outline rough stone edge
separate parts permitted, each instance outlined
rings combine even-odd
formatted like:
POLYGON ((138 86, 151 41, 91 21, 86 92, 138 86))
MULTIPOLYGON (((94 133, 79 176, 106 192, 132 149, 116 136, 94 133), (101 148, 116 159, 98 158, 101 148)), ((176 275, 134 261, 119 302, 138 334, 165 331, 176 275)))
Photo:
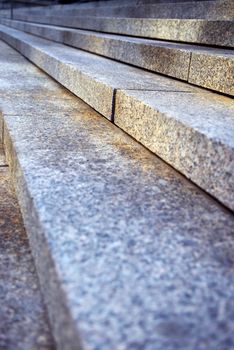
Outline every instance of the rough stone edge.
POLYGON ((24 174, 20 166, 20 162, 17 156, 17 146, 15 149, 13 139, 10 134, 3 116, 4 124, 4 138, 3 140, 7 163, 8 161, 11 176, 16 193, 30 245, 38 276, 41 290, 48 314, 52 331, 56 344, 58 350, 83 350, 80 336, 75 326, 67 304, 66 296, 58 279, 58 276, 54 261, 50 253, 50 249, 41 224, 35 207, 27 186, 27 182, 24 174))
MULTIPOLYGON (((216 58, 217 56, 211 52, 199 51, 199 48, 196 52, 191 49, 182 49, 187 54, 189 55, 188 64, 187 70, 180 74, 180 69, 178 64, 177 70, 179 73, 172 72, 174 73, 167 72, 162 69, 152 69, 144 63, 133 62, 131 57, 127 60, 121 60, 121 58, 117 56, 111 55, 106 54, 96 49, 92 50, 86 48, 76 43, 74 47, 85 51, 128 64, 135 66, 141 69, 146 69, 154 73, 158 74, 162 74, 169 77, 180 79, 192 84, 215 91, 227 94, 227 95, 234 96, 234 92, 229 90, 230 88, 223 85, 222 83, 225 79, 223 72, 219 69, 216 73, 214 81, 210 81, 208 86, 205 82, 202 83, 195 79, 190 79, 192 67, 192 63, 196 65, 197 55, 201 55, 206 56, 212 59, 212 57, 216 58)), ((66 38, 66 33, 73 30, 72 28, 68 28, 60 27, 62 29, 60 30, 51 26, 52 33, 46 34, 46 28, 43 29, 44 24, 37 23, 23 22, 19 22, 15 24, 16 20, 15 21, 2 19, 0 17, 0 24, 8 26, 17 30, 41 37, 45 39, 54 41, 65 45, 72 46, 66 38), (33 26, 31 25, 42 26, 41 29, 37 34, 35 28, 28 29, 24 26, 33 26)), ((211 70, 217 69, 215 59, 214 61, 211 70)), ((230 58, 226 57, 226 60, 234 61, 234 58, 230 56, 230 58)), ((170 50, 170 48, 161 48, 166 49, 170 50)), ((178 51, 182 50, 179 47, 178 51)), ((171 50, 175 50, 174 48, 171 50)))
POLYGON ((114 89, 111 85, 108 85, 83 72, 76 67, 79 80, 70 82, 64 82, 64 76, 67 77, 74 74, 73 67, 69 62, 61 63, 56 57, 50 56, 45 53, 38 48, 31 49, 31 46, 26 42, 16 37, 12 36, 8 33, 0 30, 0 39, 4 41, 8 45, 25 57, 31 62, 48 74, 63 86, 80 98, 86 103, 109 120, 111 120, 114 89), (101 93, 110 99, 107 103, 103 104, 99 96, 101 93), (87 94, 87 87, 93 86, 91 85, 98 85, 99 89, 95 86, 93 90, 93 94, 87 94), (60 64, 64 64, 64 69, 60 70, 60 64), (56 70, 54 70, 54 66, 58 66, 56 70), (43 57, 46 56, 46 61, 43 57), (100 94, 100 89, 102 90, 100 94))

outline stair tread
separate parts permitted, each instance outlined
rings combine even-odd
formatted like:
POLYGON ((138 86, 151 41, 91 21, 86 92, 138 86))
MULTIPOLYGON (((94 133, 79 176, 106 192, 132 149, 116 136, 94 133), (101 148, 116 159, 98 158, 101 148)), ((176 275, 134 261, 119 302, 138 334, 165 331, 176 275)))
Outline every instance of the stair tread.
POLYGON ((2 24, 43 37, 50 40, 54 40, 80 49, 98 54, 146 69, 190 82, 194 84, 225 93, 234 96, 234 84, 233 80, 234 58, 234 50, 221 49, 181 43, 175 43, 149 39, 137 38, 93 32, 39 24, 18 21, 4 20, 0 20, 2 24))
MULTIPOLYGON (((234 284, 232 271, 233 233, 233 215, 166 164, 78 99, 69 95, 67 99, 59 86, 57 99, 69 109, 68 113, 63 108, 52 115, 39 109, 37 113, 8 115, 3 113, 5 122, 4 141, 10 166, 13 172, 20 202, 32 247, 37 258, 37 265, 43 289, 51 303, 47 303, 53 316, 57 341, 62 349, 75 350, 81 342, 86 349, 120 349, 143 348, 147 350, 168 349, 199 349, 206 339, 211 347, 226 349, 234 340, 232 328, 232 317, 234 284)), ((32 79, 19 65, 19 75, 25 84, 32 79)), ((39 80, 35 73, 35 78, 43 91, 43 79, 39 80)), ((1 43, 2 60, 5 45, 1 43)), ((36 73, 47 76, 35 67, 36 73)), ((32 99, 38 93, 31 91, 32 99)), ((15 98, 14 80, 12 94, 15 98)))

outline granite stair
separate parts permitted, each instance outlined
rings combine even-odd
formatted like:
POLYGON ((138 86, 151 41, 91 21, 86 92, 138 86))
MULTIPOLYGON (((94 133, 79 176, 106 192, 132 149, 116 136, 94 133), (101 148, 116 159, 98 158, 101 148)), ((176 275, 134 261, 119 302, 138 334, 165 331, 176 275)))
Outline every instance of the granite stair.
MULTIPOLYGON (((94 2, 90 1, 85 3, 66 5, 67 6, 59 5, 47 9, 47 14, 59 15, 63 14, 65 16, 81 16, 118 17, 141 18, 170 18, 211 19, 215 20, 223 19, 228 20, 234 18, 234 5, 232 0, 192 1, 132 1, 126 0, 121 3, 114 1, 102 1, 94 2)), ((45 13, 44 8, 39 7, 37 8, 32 8, 20 10, 16 10, 15 15, 20 14, 31 14, 44 15, 45 13)))
MULTIPOLYGON (((118 62, 58 43, 51 41, 1 25, 0 30, 0 37, 76 95, 86 102, 97 111, 120 127, 195 183, 228 207, 233 210, 234 206, 233 176, 234 156, 234 102, 232 98, 223 96, 179 81, 118 62)), ((14 107, 6 103, 5 108, 15 114, 14 107)))
MULTIPOLYGON (((227 47, 234 47, 234 19, 233 10, 231 10, 230 17, 225 20, 225 16, 221 17, 203 18, 174 18, 176 16, 172 16, 165 18, 151 18, 143 17, 139 18, 124 16, 120 17, 112 16, 90 16, 75 14, 66 15, 66 11, 58 11, 56 15, 53 10, 50 12, 36 12, 31 13, 16 11, 14 13, 13 19, 62 26, 108 33, 126 35, 130 36, 164 40, 197 44, 209 45, 227 47)), ((229 5, 233 7, 233 2, 229 5)))
MULTIPOLYGON (((183 1, 126 0, 122 7, 114 0, 66 5, 55 5, 47 8, 15 9, 12 18, 0 10, 0 186, 1 184, 1 161, 8 180, 10 171, 28 238, 25 259, 35 266, 40 284, 35 296, 36 313, 29 308, 28 319, 35 319, 28 342, 22 344, 22 350, 32 350, 32 340, 39 339, 34 350, 54 349, 50 326, 57 350, 209 350, 231 350, 234 346, 234 278, 233 274, 234 222, 234 108, 233 0, 183 1)), ((27 317, 26 308, 22 308, 22 328, 27 317)), ((23 262, 22 270, 26 270, 25 279, 28 289, 27 264, 23 262)), ((15 240, 8 235, 8 244, 15 248, 15 240)), ((0 349, 11 350, 5 346, 0 333, 0 349)), ((13 334, 21 333, 17 327, 13 334)))
MULTIPOLYGON (((234 300, 233 252, 234 246, 234 214, 108 120, 54 80, 5 43, 0 42, 0 106, 2 121, 4 148, 24 220, 57 348, 61 350, 99 349, 190 350, 230 350, 234 343, 234 300)), ((49 66, 50 58, 44 55, 47 48, 54 59, 53 66, 62 69, 57 55, 67 52, 65 64, 72 68, 76 79, 80 76, 88 85, 91 72, 87 70, 76 76, 71 53, 76 51, 77 65, 81 67, 78 50, 70 51, 63 46, 21 33, 18 38, 15 30, 1 28, 1 33, 5 33, 4 39, 34 61, 36 57, 49 66)), ((166 81, 184 87, 184 83, 155 75, 155 80, 164 81, 164 92, 173 93, 166 81)), ((117 90, 116 105, 118 109, 118 99, 127 98, 136 91, 117 90)), ((187 91, 179 92, 186 95, 209 99, 209 93, 187 91)), ((221 96, 225 112, 230 99, 221 96)), ((96 83, 101 86, 101 69, 96 75, 96 83)), ((86 66, 92 66, 85 55, 86 66)), ((104 101, 105 97, 102 89, 100 93, 104 101)), ((137 74, 138 70, 134 68, 132 74, 137 74)), ((93 85, 95 93, 99 86, 93 85)), ((77 79, 75 87, 81 85, 77 79)), ((153 74, 149 73, 153 84, 153 74)))
POLYGON ((1 19, 0 23, 25 32, 87 51, 142 68, 189 82, 189 83, 207 88, 230 95, 234 96, 234 84, 233 80, 234 62, 234 51, 232 50, 208 47, 163 41, 99 33, 86 30, 77 30, 69 28, 59 27, 5 19, 1 19))

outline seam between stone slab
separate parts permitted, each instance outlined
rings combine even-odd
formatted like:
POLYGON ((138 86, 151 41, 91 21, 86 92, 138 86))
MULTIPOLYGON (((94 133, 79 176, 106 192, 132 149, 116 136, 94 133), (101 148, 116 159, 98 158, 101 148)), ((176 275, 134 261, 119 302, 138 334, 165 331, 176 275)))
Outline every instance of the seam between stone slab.
POLYGON ((114 123, 115 116, 116 100, 116 96, 118 90, 120 90, 115 88, 113 91, 112 104, 112 112, 110 121, 113 123, 114 123))
MULTIPOLYGON (((115 103, 116 93, 118 90, 131 91, 129 90, 138 91, 152 91, 159 92, 161 91, 170 93, 171 92, 179 92, 177 91, 171 90, 167 90, 153 89, 155 90, 149 89, 121 89, 117 88, 113 90, 112 107, 112 116, 111 121, 114 122, 115 112, 115 103)), ((186 93, 191 93, 193 92, 185 91, 183 92, 186 93)), ((11 114, 7 113, 7 115, 11 115, 11 114)), ((73 62, 69 62, 67 63, 71 63, 73 62)), ((182 92, 184 91, 179 91, 182 92)), ((138 142, 137 139, 136 141, 138 142)), ((69 89, 68 91, 70 91, 69 89)))
MULTIPOLYGON (((110 121, 116 125, 118 128, 119 126, 115 124, 116 103, 117 93, 119 91, 134 91, 151 92, 166 92, 170 93, 173 92, 177 92, 179 91, 172 90, 168 90, 152 89, 129 89, 115 88, 113 91, 112 109, 112 112, 110 121)), ((186 93, 190 94, 194 92, 190 91, 180 91, 180 93, 186 93)), ((140 142, 137 140, 136 140, 133 136, 133 138, 136 142, 140 142)), ((123 131, 126 133, 127 133, 124 129, 123 131)), ((146 148, 148 148, 144 146, 145 145, 142 145, 146 148)), ((130 136, 132 137, 131 134, 130 136)), ((149 151, 151 152, 150 149, 149 151)))
MULTIPOLYGON (((116 87, 118 88, 112 88, 113 92, 112 91, 111 114, 110 119, 113 123, 114 122, 115 104, 115 99, 117 90, 130 90, 130 89, 126 89, 120 88, 116 87)), ((16 50, 24 57, 41 69, 47 74, 50 76, 49 73, 42 68, 36 63, 23 54, 22 53, 19 49, 14 47, 16 46, 9 44, 7 40, 1 39, 4 41, 10 46, 14 49, 16 50)), ((85 73, 84 74, 84 75, 94 80, 95 81, 100 82, 94 78, 93 77, 92 75, 85 73)), ((165 90, 157 89, 151 90, 139 89, 139 91, 163 91, 165 90)), ((68 65, 73 66, 74 62, 72 62, 68 60, 64 64, 68 65)), ((79 95, 77 95, 72 91, 65 87, 68 91, 72 92, 76 97, 81 98, 79 95)), ((96 107, 92 106, 91 106, 94 110, 101 114, 102 114, 102 112, 94 108, 96 107)), ((52 78, 63 86, 62 82, 61 82, 57 80, 52 76, 52 78)), ((41 49, 37 47, 35 48, 37 49, 43 53, 43 50, 39 50, 41 49)), ((26 41, 22 40, 27 46, 28 44, 26 41)), ((110 87, 107 84, 102 82, 104 85, 110 87)), ((55 57, 56 60, 60 62, 60 60, 59 59, 55 57)), ((84 102, 90 105, 89 102, 86 101, 84 102)), ((16 39, 17 41, 21 41, 17 38, 16 39)), ((133 90, 138 90, 136 89, 131 89, 133 90)), ((104 115, 102 115, 105 117, 108 117, 104 115)), ((49 57, 53 57, 52 55, 49 57)), ((190 93, 190 91, 187 92, 190 93)))

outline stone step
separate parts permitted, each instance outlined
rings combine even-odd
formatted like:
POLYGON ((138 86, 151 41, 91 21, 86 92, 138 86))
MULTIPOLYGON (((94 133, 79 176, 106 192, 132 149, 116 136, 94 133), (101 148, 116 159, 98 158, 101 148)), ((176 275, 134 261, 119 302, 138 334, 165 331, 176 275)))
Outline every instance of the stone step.
POLYGON ((19 207, 12 185, 9 170, 6 164, 4 153, 0 145, 0 274, 1 278, 0 285, 0 301, 1 305, 0 318, 0 348, 3 350, 51 350, 55 349, 48 320, 47 313, 44 305, 34 264, 19 207))
POLYGON ((13 19, 53 25, 63 26, 109 33, 156 39, 190 43, 230 47, 234 47, 234 20, 218 20, 196 19, 163 19, 135 18, 97 17, 57 16, 46 14, 42 15, 15 13, 14 18, 13 19))
MULTIPOLYGON (((75 49, 0 25, 0 37, 22 53, 26 57, 107 118, 120 125, 120 119, 124 120, 121 127, 126 128, 124 124, 132 126, 128 128, 128 133, 154 151, 186 176, 233 210, 234 206, 233 176, 234 158, 234 103, 233 99, 215 94, 166 77, 161 76, 132 67, 89 53, 75 49), (153 106, 148 117, 153 117, 149 128, 143 126, 146 118, 144 112, 152 101, 153 106), (139 99, 134 96, 129 97, 130 101, 125 99, 125 90, 131 94, 131 90, 139 91, 139 99), (131 122, 131 113, 134 109, 136 126, 131 122), (146 103, 142 100, 142 96, 146 98, 146 103), (138 105, 142 106, 138 112, 138 105), (145 143, 145 139, 151 140, 145 143), (161 141, 157 141, 159 136, 161 141)), ((17 107, 5 98, 3 110, 11 114, 17 113, 17 107)), ((30 103, 26 108, 32 108, 30 103)))
POLYGON ((18 21, 13 21, 6 19, 0 19, 0 23, 11 27, 20 30, 68 45, 124 62, 159 73, 187 81, 193 84, 207 88, 234 96, 234 81, 233 77, 234 65, 234 51, 193 45, 167 42, 145 39, 120 36, 66 28, 18 21))
MULTIPOLYGON (((146 18, 192 18, 224 20, 225 19, 234 20, 234 2, 229 0, 219 0, 217 1, 196 1, 160 3, 129 4, 125 2, 121 5, 107 1, 103 6, 98 6, 94 2, 92 7, 88 6, 85 7, 80 4, 73 6, 54 7, 46 9, 52 15, 61 15, 61 11, 63 16, 84 16, 115 17, 146 18)), ((15 13, 33 13, 42 15, 46 12, 43 8, 37 9, 20 10, 16 10, 15 13)))
MULTIPOLYGON (((233 236, 234 219, 231 213, 138 143, 67 91, 59 86, 41 71, 17 54, 5 55, 5 45, 1 44, 1 62, 8 62, 7 70, 13 69, 11 81, 8 76, 0 76, 2 88, 8 86, 8 94, 17 111, 13 114, 3 112, 4 122, 4 142, 31 245, 35 255, 42 288, 47 301, 51 321, 59 350, 96 349, 108 350, 131 349, 158 350, 202 350, 205 342, 212 349, 229 350, 234 343, 233 322, 234 299, 233 252, 234 247, 233 236), (33 91, 30 87, 34 85, 39 87, 33 91), (30 100, 30 108, 26 107, 30 100)), ((6 72, 6 67, 0 66, 1 72, 6 72)))

